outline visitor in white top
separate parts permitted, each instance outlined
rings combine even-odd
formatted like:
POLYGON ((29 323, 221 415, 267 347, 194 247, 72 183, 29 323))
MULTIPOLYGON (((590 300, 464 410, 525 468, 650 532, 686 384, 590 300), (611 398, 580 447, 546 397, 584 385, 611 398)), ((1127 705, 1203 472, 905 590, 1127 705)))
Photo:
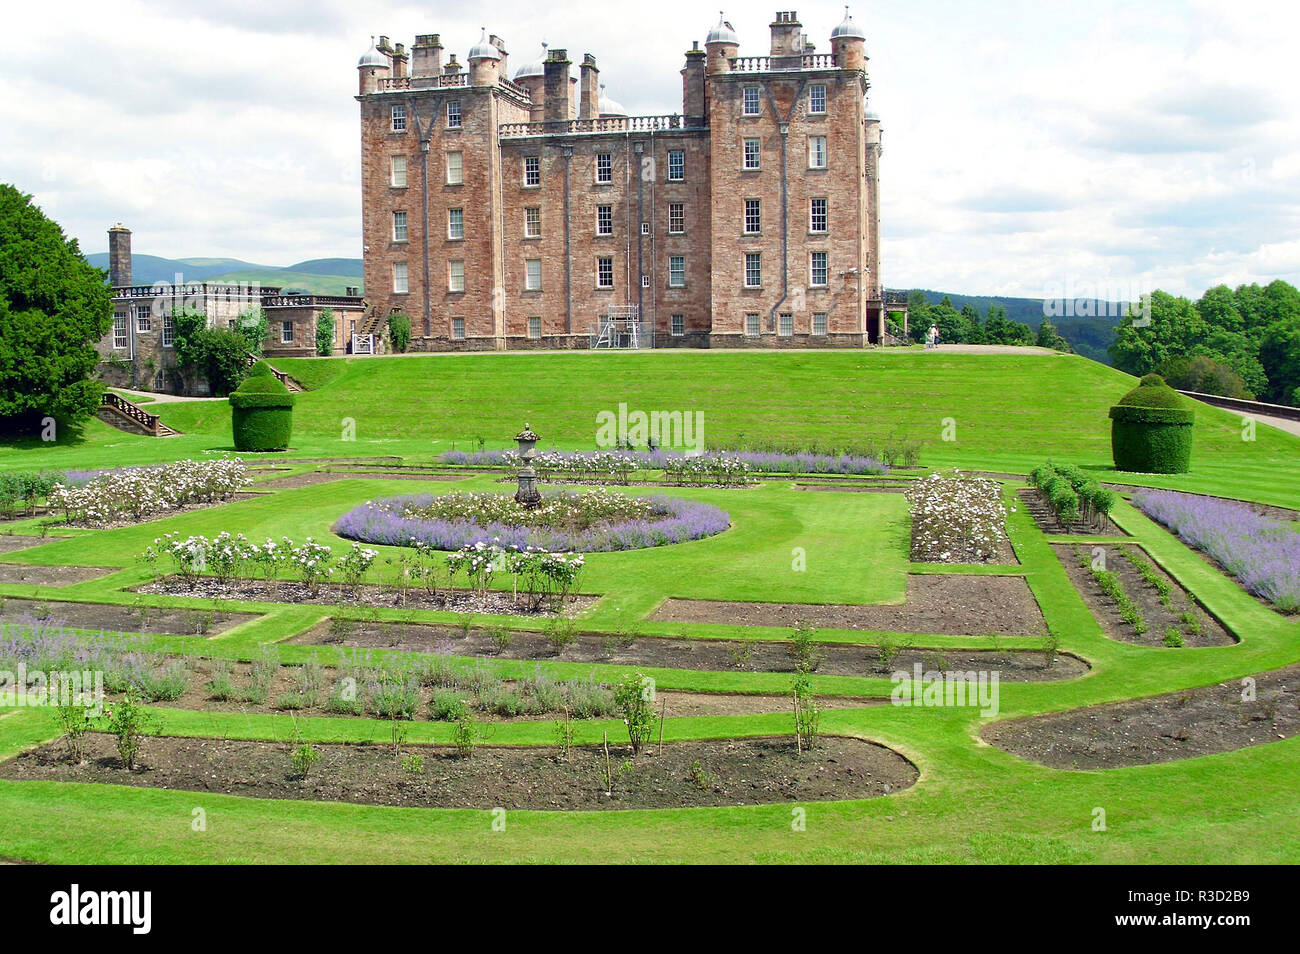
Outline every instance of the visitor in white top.
POLYGON ((939 340, 939 332, 936 325, 932 325, 927 334, 927 347, 932 348, 937 348, 939 340))

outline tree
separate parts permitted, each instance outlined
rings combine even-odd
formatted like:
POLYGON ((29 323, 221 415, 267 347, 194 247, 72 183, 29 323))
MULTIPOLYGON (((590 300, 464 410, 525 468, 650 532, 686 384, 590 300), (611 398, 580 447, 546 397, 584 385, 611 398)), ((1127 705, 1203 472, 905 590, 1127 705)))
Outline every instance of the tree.
POLYGON ((111 293, 105 282, 105 273, 85 263, 75 239, 67 239, 61 228, 12 185, 0 184, 0 434, 29 432, 39 429, 45 417, 70 424, 92 415, 99 406, 104 385, 90 379, 99 360, 94 345, 113 328, 111 293))
POLYGON ((322 356, 328 356, 333 353, 335 320, 334 313, 331 307, 324 307, 317 318, 315 337, 316 354, 322 356))
POLYGON ((916 342, 922 342, 931 323, 930 305, 923 292, 918 290, 913 290, 908 294, 909 336, 916 342))
POLYGON ((1166 360, 1187 353, 1193 345, 1204 337, 1204 326, 1191 301, 1158 290, 1147 296, 1143 296, 1143 308, 1132 309, 1121 320, 1109 350, 1116 368, 1138 376, 1144 375, 1166 360), (1143 313, 1149 310, 1149 318, 1143 313))
POLYGON ((1242 378, 1232 368, 1208 355, 1201 354, 1171 358, 1158 367, 1157 371, 1172 388, 1250 400, 1254 400, 1254 394, 1248 391, 1242 378))
POLYGON ((245 351, 260 357, 263 353, 264 343, 269 331, 269 321, 263 308, 257 306, 241 314, 237 323, 237 331, 244 343, 245 351))
POLYGON ((391 314, 388 318, 389 341, 395 352, 404 353, 407 349, 411 335, 411 323, 409 317, 402 313, 398 312, 391 314))
POLYGON ((237 387, 248 374, 247 339, 237 331, 208 328, 206 314, 193 308, 183 308, 173 312, 174 329, 173 346, 179 368, 184 372, 200 374, 205 378, 213 396, 225 396, 237 387))
POLYGON ((1048 317, 1044 316, 1043 320, 1039 327, 1036 340, 1036 346, 1066 352, 1071 352, 1070 344, 1057 332, 1056 327, 1048 317))
POLYGON ((1264 333, 1258 357, 1269 380, 1268 400, 1280 403, 1290 403, 1300 405, 1296 392, 1300 385, 1300 318, 1289 322, 1279 321, 1269 326, 1264 333))

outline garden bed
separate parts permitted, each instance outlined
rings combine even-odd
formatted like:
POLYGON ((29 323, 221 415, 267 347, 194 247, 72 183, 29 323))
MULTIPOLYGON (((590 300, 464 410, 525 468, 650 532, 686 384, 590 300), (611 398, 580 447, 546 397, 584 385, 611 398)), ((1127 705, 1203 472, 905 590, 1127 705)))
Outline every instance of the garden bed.
POLYGON ((15 622, 25 620, 48 620, 72 628, 114 633, 127 632, 189 636, 195 635, 212 636, 257 618, 257 614, 239 613, 209 609, 186 609, 73 602, 41 601, 9 597, 0 599, 0 622, 15 622))
POLYGON ((671 598, 662 603, 651 619, 662 621, 758 626, 792 626, 801 621, 824 628, 949 635, 997 634, 1011 636, 1036 636, 1047 634, 1046 622, 1023 576, 915 574, 907 576, 907 601, 900 605, 835 605, 695 600, 671 598))
POLYGON ((367 478, 376 478, 402 480, 442 481, 456 481, 465 479, 465 475, 445 474, 412 473, 400 471, 345 471, 323 472, 316 471, 291 476, 275 478, 253 485, 259 489, 293 489, 350 479, 367 478))
POLYGON ((920 774, 910 761, 887 747, 855 739, 824 736, 810 753, 798 754, 793 738, 681 741, 651 747, 632 760, 628 747, 610 744, 613 792, 604 785, 605 757, 599 746, 574 747, 566 762, 558 749, 477 746, 471 758, 457 758, 452 748, 437 746, 403 746, 401 754, 422 756, 421 772, 407 770, 390 745, 316 745, 321 758, 304 781, 294 771, 289 743, 158 737, 143 738, 136 771, 124 769, 108 736, 96 733, 86 736, 86 761, 80 765, 69 762, 63 742, 53 742, 0 764, 0 778, 114 784, 251 797, 340 802, 408 807, 531 810, 651 809, 824 801, 878 797, 910 787, 920 774))
POLYGON ((0 553, 8 553, 35 547, 45 544, 67 539, 67 537, 38 536, 11 534, 0 535, 0 553))
POLYGON ((111 567, 101 567, 0 563, 0 584, 22 584, 60 587, 97 579, 118 572, 121 568, 111 567))
POLYGON ((1080 517, 1064 525, 1059 521, 1044 498, 1042 492, 1034 487, 1018 489, 1017 495, 1028 513, 1032 516, 1040 531, 1046 534, 1062 534, 1085 535, 1113 537, 1130 535, 1119 527, 1108 515, 1099 517, 1091 526, 1080 517))
POLYGON ((1243 687, 1240 680, 1153 697, 1106 704, 1072 711, 999 722, 985 728, 981 736, 991 744, 1026 759, 1058 769, 1095 769, 1159 763, 1231 751, 1288 738, 1300 733, 1300 665, 1255 676, 1256 702, 1242 701, 1243 687))
MULTIPOLYGON (((499 651, 488 631, 471 628, 466 635, 456 628, 427 625, 339 621, 320 625, 287 641, 294 644, 321 645, 447 654, 464 657, 491 656, 502 659, 546 660, 713 672, 730 671, 793 673, 797 664, 787 641, 702 639, 581 633, 558 654, 543 633, 515 631, 510 646, 499 651)), ((916 663, 933 670, 941 656, 944 668, 953 671, 1001 671, 1001 680, 1009 682, 1057 681, 1086 675, 1089 667, 1083 660, 1068 654, 1058 654, 1049 669, 1042 652, 1000 648, 996 650, 930 650, 894 644, 882 651, 880 646, 820 642, 815 645, 822 658, 815 672, 822 675, 883 677, 899 670, 911 671, 916 663)))
POLYGON ((153 511, 137 517, 124 517, 102 522, 66 521, 59 517, 51 526, 98 529, 103 530, 119 529, 142 525, 170 518, 256 498, 262 495, 255 490, 235 492, 225 499, 192 503, 165 510, 153 511))
POLYGON ((1072 583, 1108 637, 1119 641, 1141 646, 1165 646, 1164 639, 1170 628, 1178 631, 1184 646, 1193 648, 1232 645, 1238 641, 1221 623, 1192 598, 1182 586, 1152 561, 1142 549, 1131 545, 1106 547, 1106 568, 1116 575, 1118 583, 1141 615, 1146 630, 1139 634, 1133 625, 1124 619, 1115 601, 1104 591, 1090 570, 1091 547, 1067 544, 1053 544, 1054 549, 1072 583), (1148 565, 1169 590, 1169 604, 1164 603, 1154 585, 1144 579, 1132 562, 1123 555, 1126 549, 1148 565), (1081 557, 1089 562, 1089 566, 1081 565, 1081 557))
MULTIPOLYGON (((240 578, 224 581, 211 577, 200 577, 192 583, 177 575, 169 575, 131 590, 140 594, 180 596, 268 603, 280 603, 408 609, 532 616, 553 614, 553 607, 534 608, 522 592, 517 598, 509 592, 490 590, 483 592, 464 589, 450 590, 443 588, 433 593, 424 588, 411 587, 404 592, 398 587, 364 583, 357 587, 341 584, 323 584, 315 589, 301 582, 287 580, 274 583, 254 579, 240 578)), ((592 595, 569 594, 563 604, 568 613, 579 613, 591 606, 600 597, 592 595)))

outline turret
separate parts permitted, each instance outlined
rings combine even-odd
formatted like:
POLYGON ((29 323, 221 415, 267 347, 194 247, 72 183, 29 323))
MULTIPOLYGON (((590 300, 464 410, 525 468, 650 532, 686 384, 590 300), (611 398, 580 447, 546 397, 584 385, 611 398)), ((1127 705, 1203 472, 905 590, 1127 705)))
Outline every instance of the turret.
POLYGON ((490 42, 484 27, 480 40, 470 51, 468 59, 469 67, 469 85, 474 86, 497 86, 501 56, 500 50, 490 42))
POLYGON ((831 49, 837 66, 844 69, 859 70, 865 71, 867 59, 865 51, 865 34, 852 19, 846 6, 844 21, 833 30, 831 36, 831 49))
POLYGON ((708 34, 705 45, 707 57, 706 62, 706 72, 711 73, 731 71, 730 61, 739 54, 739 39, 730 23, 725 20, 724 15, 720 13, 720 21, 708 34))
POLYGON ((361 57, 358 63, 359 79, 359 91, 362 95, 377 92, 381 80, 389 78, 391 69, 391 64, 388 58, 375 43, 373 35, 370 48, 361 57))
POLYGON ((544 120, 545 78, 544 64, 547 57, 547 44, 543 43, 540 57, 534 61, 525 64, 519 68, 514 77, 514 82, 527 91, 530 97, 530 121, 537 122, 544 120))

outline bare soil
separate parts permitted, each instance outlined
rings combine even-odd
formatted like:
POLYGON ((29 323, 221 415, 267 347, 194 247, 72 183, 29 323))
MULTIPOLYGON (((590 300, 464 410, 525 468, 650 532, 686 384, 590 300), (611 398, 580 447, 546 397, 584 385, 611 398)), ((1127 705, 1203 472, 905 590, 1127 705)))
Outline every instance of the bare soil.
POLYGON ((1231 645, 1238 641, 1222 624, 1194 599, 1141 548, 1133 544, 1106 547, 1106 568, 1116 574, 1125 592, 1141 613, 1146 629, 1139 635, 1134 626, 1123 620, 1115 603, 1096 582, 1089 567, 1080 565, 1080 555, 1092 561, 1092 547, 1080 545, 1056 544, 1054 549, 1072 583, 1108 636, 1116 640, 1142 646, 1162 646, 1166 631, 1171 628, 1179 631, 1185 646, 1192 648, 1231 645), (1170 603, 1165 606, 1156 589, 1142 578, 1129 559, 1123 555, 1126 550, 1152 566, 1158 576, 1170 586, 1170 603), (1182 618, 1183 613, 1190 613, 1196 622, 1191 624, 1182 618))
POLYGON ((1103 516, 1089 524, 1079 517, 1065 525, 1060 522, 1039 489, 1032 487, 1019 489, 1017 495, 1027 511, 1034 519, 1039 529, 1045 534, 1064 534, 1106 536, 1129 536, 1108 516, 1103 516))
MULTIPOLYGON (((489 632, 472 628, 466 635, 456 628, 414 624, 338 621, 325 623, 290 639, 288 643, 438 653, 467 657, 492 656, 503 659, 550 660, 700 671, 795 672, 795 661, 787 641, 729 640, 582 633, 557 655, 542 633, 515 631, 511 645, 499 652, 489 632)), ((949 671, 1000 671, 1002 681, 1017 682, 1053 681, 1076 678, 1087 673, 1089 666, 1081 658, 1059 653, 1049 669, 1042 652, 1001 648, 985 650, 929 650, 919 647, 894 647, 895 655, 882 654, 880 647, 837 643, 817 643, 821 657, 816 673, 827 675, 879 677, 920 664, 927 669, 936 669, 939 655, 949 671)))
POLYGON ((96 579, 118 572, 120 568, 102 567, 39 565, 0 563, 0 583, 9 584, 26 584, 42 586, 64 586, 96 579))
POLYGON ((9 534, 0 536, 0 553, 14 552, 69 538, 66 537, 44 537, 27 535, 9 534))
POLYGON ((477 746, 471 758, 458 758, 448 746, 403 746, 401 755, 419 755, 425 761, 419 773, 407 770, 390 745, 314 745, 321 758, 304 780, 295 773, 289 743, 158 737, 144 738, 136 771, 128 771, 118 759, 111 737, 97 733, 86 736, 86 762, 71 764, 62 742, 51 743, 0 764, 0 776, 7 779, 93 782, 244 796, 413 807, 536 810, 651 809, 859 799, 881 796, 910 787, 920 774, 906 758, 884 746, 850 738, 822 737, 813 751, 799 755, 793 739, 775 738, 671 742, 645 750, 634 760, 628 746, 609 745, 612 790, 604 783, 605 757, 600 747, 574 747, 566 762, 557 748, 477 746))
POLYGON ((1300 733, 1300 665, 1255 676, 1255 701, 1243 701, 1244 683, 1239 680, 1143 699, 1129 700, 1060 713, 994 723, 983 730, 982 737, 992 745, 1040 764, 1067 769, 1098 769, 1157 763, 1231 751, 1288 738, 1300 733))
POLYGON ((1045 635, 1047 626, 1024 578, 1019 576, 916 574, 907 576, 907 601, 900 605, 823 605, 690 600, 671 598, 662 603, 651 619, 663 621, 760 626, 793 626, 801 620, 819 628, 856 629, 906 633, 957 635, 996 634, 1014 636, 1045 635))
MULTIPOLYGON (((341 584, 323 584, 314 590, 301 582, 288 580, 269 584, 265 581, 242 578, 223 582, 213 577, 200 577, 192 586, 181 577, 172 575, 135 588, 133 592, 152 595, 168 595, 259 602, 323 605, 367 606, 384 608, 441 610, 472 613, 544 616, 554 615, 554 608, 548 605, 539 610, 533 609, 522 596, 516 599, 511 593, 492 590, 482 593, 444 588, 432 593, 423 588, 410 587, 404 593, 396 587, 367 584, 355 588, 341 584)), ((570 595, 565 602, 565 609, 571 613, 581 612, 595 602, 598 597, 587 595, 570 595)))
POLYGON ((258 618, 256 614, 236 613, 220 610, 183 609, 91 603, 42 601, 15 598, 0 598, 0 620, 15 621, 25 618, 50 621, 77 629, 190 636, 212 636, 245 622, 258 618))

